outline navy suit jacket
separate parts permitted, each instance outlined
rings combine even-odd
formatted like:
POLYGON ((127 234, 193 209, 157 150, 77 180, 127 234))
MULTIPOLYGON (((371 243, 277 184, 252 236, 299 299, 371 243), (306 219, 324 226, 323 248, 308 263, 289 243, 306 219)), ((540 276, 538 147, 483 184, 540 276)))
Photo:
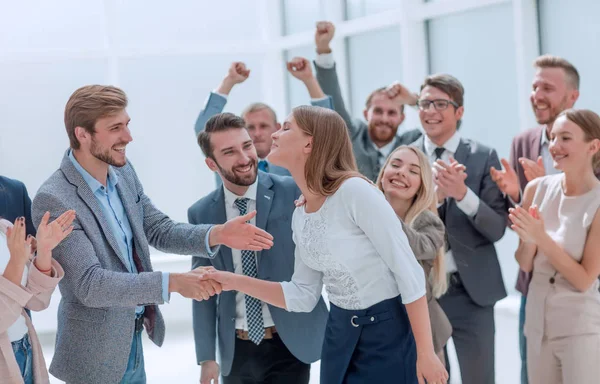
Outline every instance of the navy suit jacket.
POLYGON ((36 231, 31 218, 31 201, 25 186, 22 182, 2 176, 0 176, 0 217, 1 217, 13 223, 16 219, 16 218, 24 216, 26 219, 26 226, 27 234, 35 235, 36 231))
MULTIPOLYGON (((295 208, 294 201, 300 195, 300 191, 291 177, 268 174, 260 171, 258 175, 256 225, 274 235, 274 246, 257 254, 258 278, 272 282, 290 281, 293 274, 295 245, 292 239, 291 220, 295 208)), ((228 291, 204 301, 193 301, 193 325, 197 359, 198 363, 209 360, 216 360, 216 342, 219 348, 222 374, 226 376, 230 373, 234 354, 235 343, 236 291, 228 291)), ((322 297, 316 307, 310 313, 293 313, 274 306, 268 306, 279 335, 286 346, 293 355, 305 363, 312 363, 320 358, 328 312, 322 297)), ((188 211, 188 218, 191 224, 198 223, 222 224, 227 220, 223 187, 220 187, 194 204, 188 211)), ((193 257, 192 267, 211 266, 219 270, 234 271, 231 249, 222 245, 213 259, 193 257)))

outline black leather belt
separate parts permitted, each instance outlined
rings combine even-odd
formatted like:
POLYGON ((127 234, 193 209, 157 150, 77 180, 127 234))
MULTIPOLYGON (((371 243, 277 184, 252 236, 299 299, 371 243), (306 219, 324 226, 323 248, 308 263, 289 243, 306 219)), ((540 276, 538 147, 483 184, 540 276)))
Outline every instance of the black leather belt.
POLYGON ((136 316, 135 323, 135 332, 141 332, 143 329, 144 321, 144 317, 143 315, 141 316, 136 316))

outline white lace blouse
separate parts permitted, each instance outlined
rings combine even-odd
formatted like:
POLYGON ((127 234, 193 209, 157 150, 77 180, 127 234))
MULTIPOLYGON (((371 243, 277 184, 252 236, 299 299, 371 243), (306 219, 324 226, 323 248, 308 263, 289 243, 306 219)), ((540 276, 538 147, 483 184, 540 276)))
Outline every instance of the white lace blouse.
POLYGON ((292 221, 293 238, 296 245, 295 258, 295 269, 291 282, 281 282, 288 312, 309 312, 317 305, 324 283, 331 303, 341 308, 350 310, 365 309, 384 300, 402 295, 402 303, 410 303, 424 296, 426 292, 424 269, 418 264, 397 216, 383 195, 375 186, 360 178, 350 178, 332 195, 328 197, 320 209, 313 213, 306 213, 303 206, 295 210, 292 221))

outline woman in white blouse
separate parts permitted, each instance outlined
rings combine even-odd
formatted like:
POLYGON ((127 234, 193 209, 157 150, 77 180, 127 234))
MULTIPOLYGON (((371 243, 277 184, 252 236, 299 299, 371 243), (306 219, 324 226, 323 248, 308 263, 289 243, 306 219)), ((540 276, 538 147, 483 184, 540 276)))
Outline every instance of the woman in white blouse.
POLYGON ((39 384, 50 383, 41 347, 31 321, 24 308, 39 311, 45 309, 49 304, 52 293, 64 274, 63 269, 52 257, 51 252, 72 230, 71 224, 75 216, 74 211, 68 211, 49 224, 49 213, 45 214, 37 230, 37 255, 32 259, 31 245, 34 239, 31 235, 26 238, 25 217, 17 218, 14 225, 8 221, 0 218, 0 383, 28 384, 34 383, 39 384))
POLYGON ((236 290, 289 311, 306 312, 316 306, 324 283, 331 306, 321 358, 321 383, 417 383, 425 379, 430 384, 447 383, 447 373, 434 351, 427 305, 424 273, 410 247, 399 220, 381 192, 358 172, 344 121, 337 113, 320 107, 302 106, 294 109, 279 131, 273 134, 273 145, 268 161, 288 169, 304 195, 307 204, 296 209, 292 222, 293 235, 296 246, 295 272, 290 282, 269 282, 221 271, 212 271, 205 276, 221 283, 224 290, 236 290))

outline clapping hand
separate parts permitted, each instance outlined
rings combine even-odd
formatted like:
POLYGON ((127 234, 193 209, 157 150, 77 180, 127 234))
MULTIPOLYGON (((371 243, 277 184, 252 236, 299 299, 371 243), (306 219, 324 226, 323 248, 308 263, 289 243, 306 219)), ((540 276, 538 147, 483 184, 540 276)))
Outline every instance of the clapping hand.
POLYGON ((451 197, 458 201, 461 201, 467 193, 467 188, 465 181, 467 177, 466 168, 463 164, 458 163, 455 159, 451 158, 449 164, 440 159, 439 159, 433 164, 434 182, 437 188, 438 198, 438 202, 441 197, 451 197))
POLYGON ((492 179, 497 185, 501 192, 508 196, 515 202, 519 202, 520 189, 518 177, 515 171, 510 165, 507 160, 503 158, 501 161, 502 165, 504 168, 503 170, 499 170, 493 167, 490 168, 490 174, 492 179))
POLYGON ((25 217, 20 217, 15 220, 13 227, 9 227, 6 232, 7 242, 10 254, 10 261, 14 262, 18 265, 23 266, 27 264, 31 257, 31 244, 33 237, 30 235, 26 237, 25 217))
POLYGON ((527 210, 519 206, 509 209, 509 219, 514 223, 510 226, 517 234, 523 242, 533 244, 539 245, 547 235, 543 220, 536 205, 534 205, 527 210))
POLYGON ((545 169, 543 164, 543 160, 540 155, 537 160, 538 161, 534 161, 523 157, 519 158, 519 162, 522 166, 524 170, 524 174, 528 182, 539 177, 546 175, 545 169))

